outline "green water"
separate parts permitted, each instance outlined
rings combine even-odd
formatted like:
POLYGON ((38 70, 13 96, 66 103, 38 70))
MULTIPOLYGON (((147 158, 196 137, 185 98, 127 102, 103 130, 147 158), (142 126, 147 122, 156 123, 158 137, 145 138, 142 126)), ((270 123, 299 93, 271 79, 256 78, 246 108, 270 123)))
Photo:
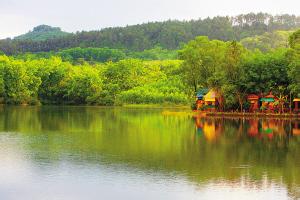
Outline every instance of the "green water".
POLYGON ((300 122, 287 120, 252 120, 204 118, 195 118, 183 116, 165 116, 161 114, 164 109, 140 109, 85 107, 0 107, 0 199, 10 200, 21 199, 29 200, 86 199, 162 199, 166 200, 183 199, 293 199, 300 198, 300 122))

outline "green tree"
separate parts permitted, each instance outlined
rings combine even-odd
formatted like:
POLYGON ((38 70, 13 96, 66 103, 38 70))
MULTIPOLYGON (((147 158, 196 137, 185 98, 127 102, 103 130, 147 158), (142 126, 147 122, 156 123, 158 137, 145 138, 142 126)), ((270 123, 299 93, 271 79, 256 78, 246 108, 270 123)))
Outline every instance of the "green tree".
POLYGON ((275 89, 279 86, 283 86, 287 87, 289 85, 288 74, 288 62, 285 55, 286 55, 287 49, 278 49, 278 50, 270 53, 264 54, 257 52, 248 56, 242 67, 245 74, 245 80, 248 93, 254 93, 259 94, 268 93, 275 89))
POLYGON ((300 97, 300 30, 299 30, 295 32, 290 36, 289 41, 291 49, 287 52, 287 59, 289 60, 289 64, 288 69, 289 67, 288 75, 291 82, 291 83, 289 86, 290 89, 292 93, 296 96, 300 97))
POLYGON ((29 64, 24 62, 25 61, 13 60, 4 58, 0 60, 2 67, 4 64, 3 73, 4 88, 5 94, 5 99, 7 103, 21 104, 34 103, 39 99, 37 99, 38 93, 38 89, 41 83, 41 79, 37 76, 36 77, 35 71, 29 64))
POLYGON ((70 73, 72 66, 68 63, 62 62, 61 58, 55 57, 50 58, 52 59, 48 59, 36 60, 37 64, 41 67, 38 68, 39 72, 39 76, 41 77, 42 82, 40 86, 38 91, 39 97, 43 103, 61 103, 66 100, 65 98, 65 94, 66 92, 63 86, 63 82, 65 79, 68 73, 70 73))
POLYGON ((242 63, 244 62, 247 52, 244 47, 240 44, 234 41, 229 43, 225 52, 225 64, 223 69, 225 72, 224 83, 222 87, 222 91, 224 95, 226 105, 229 107, 233 108, 235 104, 236 100, 239 104, 239 106, 242 113, 243 110, 243 106, 247 92, 247 89, 245 79, 245 74, 242 67, 242 63))
POLYGON ((96 98, 100 96, 100 93, 102 89, 102 78, 100 72, 97 70, 88 66, 84 67, 73 67, 70 72, 65 78, 62 83, 62 87, 64 88, 66 92, 64 96, 69 102, 77 104, 84 104, 88 103, 92 104, 97 102, 96 98))
POLYGON ((180 59, 184 60, 182 68, 184 77, 184 79, 189 86, 192 87, 195 93, 199 87, 208 87, 209 85, 208 80, 219 67, 220 69, 223 64, 224 58, 225 43, 220 41, 214 40, 209 40, 208 37, 200 36, 191 41, 180 51, 179 50, 179 55, 180 59))

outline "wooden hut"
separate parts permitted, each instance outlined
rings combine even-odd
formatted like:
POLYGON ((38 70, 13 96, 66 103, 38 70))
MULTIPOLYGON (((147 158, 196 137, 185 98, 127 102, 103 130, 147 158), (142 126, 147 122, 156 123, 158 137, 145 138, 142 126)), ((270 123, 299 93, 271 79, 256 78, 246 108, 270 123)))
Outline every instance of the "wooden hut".
POLYGON ((260 100, 262 103, 262 107, 264 107, 266 111, 268 111, 273 112, 275 109, 275 104, 274 104, 277 99, 278 98, 271 94, 270 92, 270 94, 260 99, 260 100))
POLYGON ((294 104, 294 111, 296 112, 300 111, 299 105, 300 99, 300 98, 296 98, 293 100, 294 104))
POLYGON ((200 90, 196 93, 196 102, 197 110, 201 109, 205 103, 204 101, 204 97, 208 92, 209 90, 205 88, 200 90))
POLYGON ((250 103, 249 112, 254 112, 259 110, 259 96, 254 94, 249 94, 251 95, 248 95, 247 99, 249 102, 250 103))
POLYGON ((206 110, 211 111, 215 111, 216 109, 217 99, 216 92, 214 90, 210 90, 204 97, 204 101, 206 110))

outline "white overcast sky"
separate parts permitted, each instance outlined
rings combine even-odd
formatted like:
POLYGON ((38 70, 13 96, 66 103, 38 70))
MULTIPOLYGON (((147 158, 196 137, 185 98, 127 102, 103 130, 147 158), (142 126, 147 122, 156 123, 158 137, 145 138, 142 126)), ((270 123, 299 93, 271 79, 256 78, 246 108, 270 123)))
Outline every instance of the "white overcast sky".
POLYGON ((300 15, 300 0, 80 0, 0 0, 0 38, 12 37, 27 32, 37 25, 44 24, 60 27, 64 30, 70 32, 74 32, 84 30, 98 30, 102 28, 116 26, 123 26, 152 21, 161 21, 171 19, 194 19, 217 16, 234 15, 252 12, 265 12, 273 14, 291 14, 300 15))

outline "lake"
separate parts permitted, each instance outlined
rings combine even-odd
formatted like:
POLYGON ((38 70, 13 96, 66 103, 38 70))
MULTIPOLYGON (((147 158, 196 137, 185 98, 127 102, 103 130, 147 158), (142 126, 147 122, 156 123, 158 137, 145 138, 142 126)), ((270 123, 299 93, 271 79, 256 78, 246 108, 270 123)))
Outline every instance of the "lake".
POLYGON ((119 199, 140 200, 161 199, 165 200, 222 199, 295 199, 300 198, 300 121, 268 119, 240 119, 198 118, 183 116, 166 116, 161 113, 167 109, 148 109, 50 106, 36 107, 9 106, 0 108, 0 199, 11 200, 44 200, 119 199))

